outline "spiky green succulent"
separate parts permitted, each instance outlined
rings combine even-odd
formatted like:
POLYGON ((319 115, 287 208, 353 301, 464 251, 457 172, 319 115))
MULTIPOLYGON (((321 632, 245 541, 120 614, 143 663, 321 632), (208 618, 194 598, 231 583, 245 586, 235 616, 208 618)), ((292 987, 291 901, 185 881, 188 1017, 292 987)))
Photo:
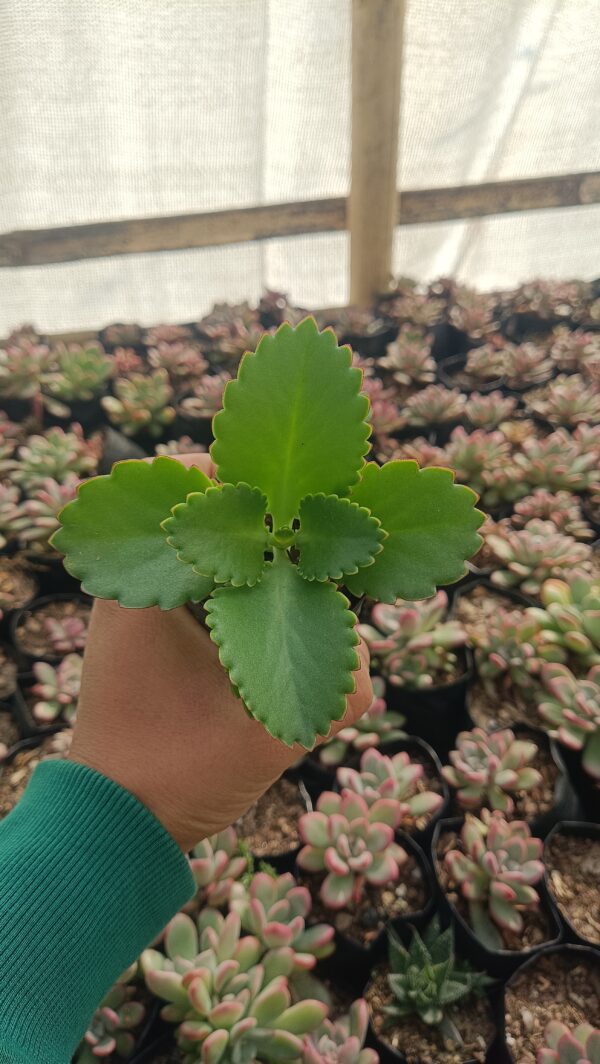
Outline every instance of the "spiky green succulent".
POLYGON ((463 1040, 449 1014, 449 1008, 473 996, 480 996, 491 981, 485 974, 474 970, 469 964, 457 961, 454 945, 454 934, 452 926, 441 932, 438 920, 434 918, 421 935, 415 927, 412 931, 409 947, 405 947, 394 931, 388 932, 388 952, 389 966, 388 983, 393 996, 392 1003, 384 1007, 386 1026, 402 1024, 406 1017, 417 1016, 423 1023, 438 1029, 442 1038, 453 1043, 459 1043, 463 1040))
POLYGON ((513 731, 509 729, 500 730, 489 734, 479 727, 468 731, 461 732, 457 737, 457 747, 449 753, 451 765, 444 766, 442 770, 445 779, 457 792, 457 800, 464 809, 477 810, 485 806, 510 814, 514 808, 512 794, 530 791, 541 782, 542 776, 530 763, 539 751, 534 742, 516 739, 513 731))
POLYGON ((459 838, 459 848, 447 851, 444 861, 451 882, 460 892, 468 904, 469 920, 475 934, 488 949, 495 950, 505 948, 503 932, 519 933, 524 929, 522 911, 538 908, 539 896, 534 887, 543 877, 544 867, 541 858, 543 844, 541 840, 533 837, 525 821, 507 821, 501 812, 483 809, 480 819, 467 812, 459 838))

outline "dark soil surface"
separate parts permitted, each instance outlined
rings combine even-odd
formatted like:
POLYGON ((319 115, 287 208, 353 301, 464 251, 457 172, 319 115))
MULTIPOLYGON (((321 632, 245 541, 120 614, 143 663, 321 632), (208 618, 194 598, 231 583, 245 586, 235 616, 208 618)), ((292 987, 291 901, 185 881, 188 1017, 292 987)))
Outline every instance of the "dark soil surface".
POLYGON ((253 855, 261 859, 283 855, 295 851, 300 845, 300 838, 298 830, 298 819, 307 810, 297 784, 286 778, 281 778, 237 821, 236 828, 239 836, 250 849, 253 855))
POLYGON ((490 620, 497 615, 499 608, 510 610, 518 608, 514 601, 503 595, 501 591, 494 592, 483 586, 476 586, 471 591, 462 593, 457 599, 453 612, 453 618, 461 622, 469 634, 470 640, 478 637, 485 638, 487 634, 490 620))
POLYGON ((57 652, 50 640, 44 622, 46 618, 62 621, 69 617, 79 617, 89 625, 91 610, 91 605, 77 600, 57 600, 40 607, 31 612, 26 612, 16 630, 16 637, 22 650, 37 658, 50 658, 64 656, 64 652, 57 652))
POLYGON ((18 730, 12 719, 12 715, 6 711, 0 711, 0 744, 4 744, 9 749, 19 738, 18 730))
POLYGON ((3 768, 0 775, 0 819, 8 815, 20 799, 27 785, 36 766, 43 760, 51 758, 64 758, 69 751, 71 733, 69 728, 62 732, 47 738, 37 747, 19 752, 11 763, 3 768))
MULTIPOLYGON (((550 923, 542 908, 522 910, 523 928, 517 933, 500 929, 504 943, 503 948, 514 952, 526 951, 549 942, 553 935, 550 923)), ((442 889, 450 902, 466 923, 470 926, 468 903, 451 879, 443 861, 445 853, 458 847, 458 835, 453 832, 445 832, 439 838, 436 858, 437 874, 442 889)))
POLYGON ((11 558, 2 558, 0 562, 0 610, 5 612, 23 607, 36 595, 37 585, 33 577, 23 569, 19 568, 11 558))
POLYGON ((325 908, 318 892, 325 875, 302 873, 296 878, 310 890, 313 902, 311 917, 314 921, 333 924, 339 932, 363 946, 368 947, 377 937, 386 923, 390 920, 399 917, 409 917, 424 908, 428 901, 427 889, 420 867, 410 853, 400 869, 400 876, 397 882, 385 887, 375 887, 367 884, 358 907, 336 911, 325 908))
POLYGON ((518 723, 528 724, 529 726, 539 728, 542 722, 534 702, 529 704, 516 695, 503 693, 498 686, 497 693, 491 694, 486 690, 482 683, 476 680, 469 689, 469 711, 474 723, 488 731, 495 730, 500 727, 511 727, 518 723))
POLYGON ((600 840, 589 837, 580 836, 554 835, 545 849, 544 855, 550 889, 556 903, 565 916, 581 937, 600 945, 600 906, 599 901, 600 879, 600 840))
POLYGON ((405 1017, 399 1024, 385 1027, 385 1021, 389 1019, 382 1010, 384 1006, 391 1004, 392 997, 387 980, 387 969, 377 969, 366 993, 371 1012, 373 1026, 379 1038, 395 1050, 404 1054, 408 1064, 461 1064, 473 1060, 484 1062, 487 1045, 494 1035, 494 1025, 489 1004, 486 998, 472 997, 457 1004, 448 1010, 448 1016, 455 1025, 463 1040, 463 1044, 458 1046, 450 1042, 444 1042, 436 1028, 424 1023, 416 1016, 405 1017))
POLYGON ((543 1044, 543 1032, 548 1022, 554 1018, 572 1027, 586 1021, 596 1027, 600 1025, 600 970, 587 962, 563 955, 550 955, 543 957, 506 988, 506 1040, 516 1064, 535 1064, 537 1051, 543 1044))

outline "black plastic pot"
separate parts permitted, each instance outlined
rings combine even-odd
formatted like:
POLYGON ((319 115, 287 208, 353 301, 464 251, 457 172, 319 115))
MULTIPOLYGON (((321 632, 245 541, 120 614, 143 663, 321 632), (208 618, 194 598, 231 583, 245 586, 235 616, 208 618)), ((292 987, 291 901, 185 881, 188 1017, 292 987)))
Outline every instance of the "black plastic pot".
POLYGON ((532 738, 540 748, 544 748, 550 755, 558 771, 554 792, 554 801, 551 808, 528 821, 532 835, 544 839, 557 823, 576 815, 578 806, 577 799, 566 774, 560 747, 541 729, 534 729, 523 723, 517 723, 511 727, 517 738, 532 738))
POLYGON ((127 1059, 130 1064, 142 1064, 146 1061, 153 1061, 161 1050, 167 1051, 172 1044, 175 1028, 163 1021, 159 1014, 164 1002, 153 1000, 149 1006, 145 1020, 136 1037, 136 1043, 133 1052, 127 1059))
POLYGON ((358 334, 350 332, 341 334, 340 345, 348 345, 363 358, 369 358, 378 359, 385 356, 388 345, 396 339, 399 330, 397 325, 384 323, 378 331, 367 335, 358 334))
POLYGON ((495 586, 486 575, 471 575, 457 587, 453 595, 450 610, 450 617, 455 617, 457 613, 457 605, 461 598, 467 598, 475 588, 482 587, 492 595, 496 595, 510 600, 517 607, 525 608, 533 605, 535 601, 516 589, 510 588, 505 589, 495 586))
POLYGON ((521 311, 507 313, 500 319, 500 330, 505 337, 515 343, 520 343, 537 335, 549 333, 558 324, 563 320, 559 318, 542 318, 538 313, 531 311, 521 311))
POLYGON ((143 459, 146 455, 145 451, 133 440, 108 425, 103 431, 103 451, 98 467, 98 473, 104 475, 110 473, 114 462, 132 459, 143 459))
POLYGON ((456 379, 458 374, 466 368, 466 355, 455 355, 444 360, 438 367, 438 378, 440 382, 449 388, 459 387, 466 394, 475 391, 481 394, 485 394, 500 389, 503 383, 503 379, 499 378, 489 381, 478 381, 474 380, 468 385, 464 385, 458 384, 456 379))
POLYGON ((17 634, 17 630, 25 615, 32 612, 52 602, 61 601, 75 601, 91 605, 92 599, 88 596, 79 592, 72 593, 52 594, 37 598, 21 609, 13 612, 10 621, 10 629, 11 639, 16 652, 19 670, 18 677, 26 677, 30 674, 34 662, 40 660, 55 664, 64 658, 64 654, 54 655, 34 655, 23 648, 17 634))
MULTIPOLYGON (((551 840, 558 836, 564 836, 591 839, 600 843, 600 824, 570 820, 563 820, 555 824, 545 840, 545 853, 551 840)), ((566 940, 569 942, 590 947, 600 952, 600 943, 587 939, 579 933, 571 922, 555 895, 550 884, 549 871, 546 867, 546 887, 551 900, 565 929, 566 940)))
POLYGON ((214 439, 212 428, 212 417, 196 417, 188 415, 178 406, 176 417, 171 428, 171 438, 178 439, 182 436, 187 436, 195 442, 200 444, 208 449, 214 439))
POLYGON ((38 553, 31 551, 24 551, 23 555, 27 560, 30 570, 35 576, 39 585, 38 595, 45 597, 65 594, 70 595, 79 592, 81 583, 65 569, 62 556, 50 550, 46 553, 38 553))
POLYGON ((471 927, 448 899, 439 880, 437 851, 440 838, 444 832, 459 832, 463 822, 462 816, 437 823, 433 836, 431 854, 435 873, 439 906, 440 911, 455 921, 457 950, 479 970, 485 970, 495 978, 506 979, 525 961, 538 954, 544 947, 561 943, 563 932, 543 881, 536 885, 541 904, 540 908, 547 920, 551 937, 545 942, 530 949, 519 952, 505 949, 495 950, 487 949, 475 935, 471 927))
POLYGON ((432 343, 431 354, 438 364, 444 363, 450 358, 457 356, 465 356, 468 350, 474 346, 478 346, 479 342, 471 339, 466 332, 457 328, 449 322, 440 322, 427 328, 427 332, 432 336, 432 343))
POLYGON ((594 782, 592 778, 582 767, 582 751, 575 751, 561 745, 560 752, 573 788, 578 798, 581 809, 581 819, 589 819, 596 823, 600 822, 600 788, 594 782))
POLYGON ((467 707, 467 691, 473 677, 473 661, 471 652, 467 650, 464 655, 464 671, 453 683, 415 690, 393 685, 386 681, 386 701, 389 709, 401 712, 406 718, 406 729, 409 734, 423 740, 430 745, 443 762, 447 759, 448 751, 454 748, 456 737, 459 731, 467 730, 473 726, 467 707))
POLYGON ((107 419, 100 400, 107 392, 106 388, 102 393, 90 400, 75 400, 71 401, 59 400, 70 411, 64 416, 57 415, 45 410, 44 414, 44 426, 58 426, 68 430, 73 423, 78 423, 87 435, 106 424, 107 419))
MULTIPOLYGON (((405 1054, 393 1049, 375 1030, 371 1019, 366 1043, 379 1054, 380 1064, 406 1064, 405 1054)), ((486 995, 495 1029, 487 1047, 485 1060, 490 1064, 495 1059, 493 1055, 493 1047, 497 1044, 499 1037, 499 1022, 501 1014, 502 988, 499 984, 489 988, 486 995)), ((417 926, 417 930, 423 930, 412 921, 403 921, 395 926, 395 931, 405 947, 409 947, 413 929, 417 926)), ((378 945, 378 949, 372 968, 385 963, 387 955, 386 943, 384 939, 378 945)), ((479 1064, 472 1058, 466 1058, 463 1064, 479 1064)), ((447 919, 441 921, 442 929, 448 927, 447 919)), ((367 994, 368 984, 363 993, 367 994)), ((460 959, 464 959, 461 954, 460 959)))
MULTIPOLYGON (((524 973, 534 968, 541 958, 550 955, 573 957, 573 967, 585 960, 596 968, 600 975, 600 951, 585 946, 570 944, 558 944, 544 947, 533 956, 529 958, 512 973, 506 985, 504 993, 504 1002, 506 997, 506 990, 524 973)), ((494 1064, 522 1064, 513 1055, 506 1042, 506 1010, 503 1002, 500 1019, 499 1043, 497 1055, 494 1059, 494 1064)))
POLYGON ((15 397, 10 397, 0 396, 0 410, 4 411, 9 419, 13 422, 19 424, 34 415, 34 401, 31 399, 23 399, 15 397))

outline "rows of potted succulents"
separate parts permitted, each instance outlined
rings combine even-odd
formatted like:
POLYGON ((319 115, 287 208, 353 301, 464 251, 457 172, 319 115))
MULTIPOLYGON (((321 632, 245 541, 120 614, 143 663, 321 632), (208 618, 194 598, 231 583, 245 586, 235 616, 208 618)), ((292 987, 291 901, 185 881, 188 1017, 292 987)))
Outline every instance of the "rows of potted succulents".
MULTIPOLYGON (((300 761, 236 826, 200 844, 190 857, 199 893, 98 1006, 76 1060, 235 1062, 275 1060, 462 1064, 467 1061, 598 1061, 600 1037, 600 571, 595 543, 600 527, 600 292, 593 284, 536 282, 509 293, 480 294, 443 279, 424 289, 403 280, 368 313, 351 308, 319 312, 316 319, 352 345, 371 404, 372 437, 377 458, 415 458, 421 466, 448 466, 482 497, 484 543, 461 583, 421 602, 358 602, 360 630, 370 649, 375 697, 367 715, 300 761)), ((76 711, 90 605, 48 541, 81 479, 109 469, 115 460, 151 453, 175 455, 209 446, 213 415, 245 349, 253 350, 262 333, 306 314, 278 293, 267 292, 257 307, 219 305, 201 321, 181 326, 112 325, 84 341, 54 341, 27 327, 14 332, 0 348, 0 603, 1 617, 0 817, 12 809, 40 758, 65 756, 76 711)))

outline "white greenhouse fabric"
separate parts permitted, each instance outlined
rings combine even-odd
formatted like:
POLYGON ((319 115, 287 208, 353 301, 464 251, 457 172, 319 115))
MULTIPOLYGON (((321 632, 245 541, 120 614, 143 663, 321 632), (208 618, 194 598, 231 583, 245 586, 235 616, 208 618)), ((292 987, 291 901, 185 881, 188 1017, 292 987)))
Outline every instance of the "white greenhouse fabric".
MULTIPOLYGON (((348 193, 349 182, 350 88, 350 0, 2 0, 0 7, 0 151, 0 231, 231 207, 348 193)), ((599 169, 600 155, 598 0, 408 0, 400 163, 400 186, 413 188, 599 169)), ((255 299, 264 286, 282 288, 306 306, 341 303, 347 300, 348 240, 344 233, 269 241, 265 244, 118 258, 0 272, 0 331, 31 320, 42 330, 94 327, 115 320, 194 320, 216 300, 255 299)), ((451 273, 479 286, 511 285, 535 275, 592 277, 600 273, 597 207, 398 229, 394 270, 424 279, 451 273)))

